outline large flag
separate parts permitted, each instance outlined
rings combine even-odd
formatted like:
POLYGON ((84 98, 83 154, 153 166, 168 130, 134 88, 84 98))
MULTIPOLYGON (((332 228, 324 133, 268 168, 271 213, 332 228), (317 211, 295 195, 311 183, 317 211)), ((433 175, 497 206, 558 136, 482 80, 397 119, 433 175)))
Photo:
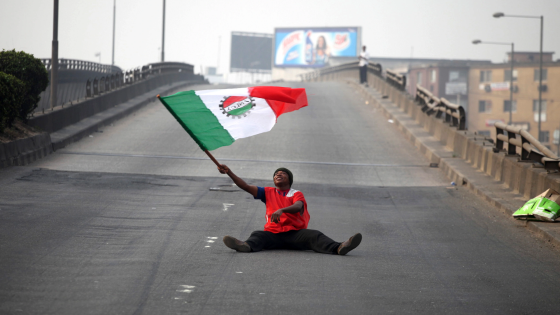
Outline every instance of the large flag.
POLYGON ((297 110, 308 105, 305 89, 294 89, 283 87, 260 86, 256 87, 229 89, 194 91, 186 91, 163 97, 157 96, 160 100, 181 125, 203 150, 213 150, 223 146, 231 145, 235 140, 270 131, 275 124, 278 117, 282 114, 297 110))

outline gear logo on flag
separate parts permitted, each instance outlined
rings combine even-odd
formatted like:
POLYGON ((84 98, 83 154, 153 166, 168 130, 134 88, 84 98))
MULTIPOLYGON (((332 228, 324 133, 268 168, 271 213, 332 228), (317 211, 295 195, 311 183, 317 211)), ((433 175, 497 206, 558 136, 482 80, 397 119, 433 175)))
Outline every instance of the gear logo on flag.
POLYGON ((239 118, 246 117, 250 114, 252 107, 253 109, 256 105, 252 97, 240 96, 225 96, 220 102, 219 106, 223 114, 228 117, 241 119, 239 118))

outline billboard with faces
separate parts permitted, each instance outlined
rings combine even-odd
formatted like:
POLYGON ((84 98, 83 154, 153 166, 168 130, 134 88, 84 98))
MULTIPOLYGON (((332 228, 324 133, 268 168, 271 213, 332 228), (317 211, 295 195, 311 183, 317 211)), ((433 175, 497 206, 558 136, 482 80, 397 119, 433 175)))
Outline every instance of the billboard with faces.
POLYGON ((359 27, 339 27, 317 28, 310 27, 306 28, 276 28, 274 36, 274 67, 321 67, 329 65, 329 60, 334 57, 357 57, 360 51, 359 47, 361 39, 359 27))

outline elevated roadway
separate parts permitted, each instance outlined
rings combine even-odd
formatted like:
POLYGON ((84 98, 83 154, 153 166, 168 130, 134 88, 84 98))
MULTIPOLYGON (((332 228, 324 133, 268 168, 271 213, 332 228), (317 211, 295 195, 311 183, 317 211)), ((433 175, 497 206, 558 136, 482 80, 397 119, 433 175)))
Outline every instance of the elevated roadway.
POLYGON ((557 314, 557 291, 560 286, 559 253, 513 222, 464 189, 455 187, 395 130, 394 126, 345 83, 327 82, 296 84, 306 88, 311 106, 281 117, 272 132, 241 140, 213 152, 216 158, 253 185, 272 185, 272 173, 277 167, 286 166, 294 172, 294 188, 302 191, 308 200, 311 219, 309 228, 320 230, 340 242, 357 232, 364 234, 362 245, 344 257, 297 251, 266 251, 248 254, 237 253, 224 246, 220 239, 227 234, 243 239, 264 225, 264 205, 232 186, 161 105, 155 103, 31 165, 0 169, 0 313, 89 314, 255 314, 369 314, 374 313, 423 314, 557 314))

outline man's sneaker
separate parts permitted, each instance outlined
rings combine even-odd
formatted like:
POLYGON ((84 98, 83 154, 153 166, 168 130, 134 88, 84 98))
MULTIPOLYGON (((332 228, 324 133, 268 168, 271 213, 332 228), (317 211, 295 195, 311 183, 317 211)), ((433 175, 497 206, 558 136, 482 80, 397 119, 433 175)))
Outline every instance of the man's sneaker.
POLYGON ((361 233, 357 233, 344 242, 340 245, 337 251, 339 256, 340 255, 345 255, 350 251, 354 249, 361 243, 362 237, 361 233))
POLYGON ((233 237, 229 236, 224 236, 223 241, 226 246, 239 252, 251 252, 251 249, 249 245, 245 242, 243 242, 233 237))

